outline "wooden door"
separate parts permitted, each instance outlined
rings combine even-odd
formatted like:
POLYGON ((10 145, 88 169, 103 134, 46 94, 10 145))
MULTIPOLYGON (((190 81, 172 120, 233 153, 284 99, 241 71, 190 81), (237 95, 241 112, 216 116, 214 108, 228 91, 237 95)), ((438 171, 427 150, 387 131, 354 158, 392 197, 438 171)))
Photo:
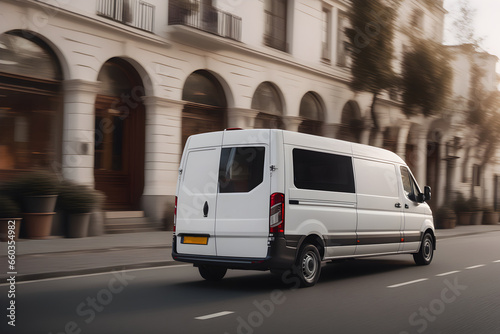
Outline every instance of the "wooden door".
POLYGON ((125 107, 116 107, 116 97, 98 96, 96 103, 95 134, 95 156, 94 165, 95 187, 106 194, 105 210, 139 210, 144 184, 145 111, 142 103, 138 103, 135 108, 125 107))

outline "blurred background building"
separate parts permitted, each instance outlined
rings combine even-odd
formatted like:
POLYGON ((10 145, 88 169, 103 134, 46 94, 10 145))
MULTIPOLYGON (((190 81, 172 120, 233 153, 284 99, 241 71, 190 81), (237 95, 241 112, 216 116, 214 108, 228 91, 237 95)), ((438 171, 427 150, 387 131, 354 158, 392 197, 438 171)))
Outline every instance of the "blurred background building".
MULTIPOLYGON (((347 0, 48 0, 0 0, 0 180, 10 178, 27 170, 41 168, 61 173, 64 178, 93 186, 108 196, 104 208, 109 211, 141 211, 157 226, 171 223, 179 163, 184 143, 189 135, 233 127, 250 128, 277 128, 348 140, 387 148, 397 153, 407 161, 421 186, 428 183, 433 189, 432 207, 441 206, 456 191, 477 196, 484 205, 499 206, 500 169, 495 157, 486 160, 477 147, 471 127, 464 121, 470 92, 470 68, 476 63, 486 74, 481 81, 487 91, 497 91, 496 56, 477 52, 471 58, 462 45, 450 47, 457 56, 453 60, 454 77, 453 96, 441 116, 408 118, 401 111, 401 101, 397 91, 379 97, 375 110, 380 120, 380 131, 373 131, 370 114, 371 95, 350 90, 350 46, 344 32, 349 25, 347 14, 350 4, 347 0)), ((397 63, 414 35, 442 43, 445 12, 442 1, 403 0, 398 12, 395 46, 397 63)))

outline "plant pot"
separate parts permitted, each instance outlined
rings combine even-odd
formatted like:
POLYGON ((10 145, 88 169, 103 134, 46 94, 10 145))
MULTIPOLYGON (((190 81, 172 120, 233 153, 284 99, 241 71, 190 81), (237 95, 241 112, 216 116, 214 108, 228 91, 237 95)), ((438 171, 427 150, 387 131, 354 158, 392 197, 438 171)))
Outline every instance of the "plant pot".
POLYGON ((19 236, 20 227, 22 219, 23 218, 0 218, 0 241, 4 242, 12 240, 17 241, 19 236), (15 231, 14 232, 14 239, 9 238, 9 230, 11 230, 15 231), (11 222, 14 221, 14 223, 8 223, 11 222), (14 227, 12 230, 12 225, 14 227), (9 225, 11 228, 9 229, 9 225))
POLYGON ((487 225, 494 225, 498 224, 500 216, 500 213, 498 212, 485 212, 484 211, 482 224, 487 225))
POLYGON ((80 238, 89 236, 88 235, 90 218, 92 213, 82 213, 80 214, 69 214, 67 219, 68 225, 68 238, 80 238))
POLYGON ((457 224, 460 225, 470 225, 471 223, 471 218, 473 214, 472 212, 461 212, 457 214, 457 224))
POLYGON ((50 235, 53 219, 55 212, 48 213, 24 213, 24 225, 26 233, 27 238, 34 239, 45 239, 50 235))
POLYGON ((472 214, 470 222, 470 225, 481 225, 483 217, 483 211, 477 211, 472 214))
POLYGON ((456 218, 450 217, 445 217, 447 218, 442 218, 440 221, 439 228, 444 229, 451 229, 455 228, 457 220, 456 218))
POLYGON ((22 199, 22 209, 24 213, 51 213, 54 211, 58 195, 41 195, 37 196, 27 196, 22 199))

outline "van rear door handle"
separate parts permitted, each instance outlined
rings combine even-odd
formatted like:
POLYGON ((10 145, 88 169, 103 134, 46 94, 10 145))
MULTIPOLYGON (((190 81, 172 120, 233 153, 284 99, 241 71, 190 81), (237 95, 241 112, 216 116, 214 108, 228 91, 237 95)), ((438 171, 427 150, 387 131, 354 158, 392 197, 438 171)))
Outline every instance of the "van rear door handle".
POLYGON ((397 208, 401 208, 401 203, 396 203, 395 206, 397 208))
POLYGON ((207 217, 208 216, 209 206, 207 200, 204 204, 203 211, 204 217, 207 217))

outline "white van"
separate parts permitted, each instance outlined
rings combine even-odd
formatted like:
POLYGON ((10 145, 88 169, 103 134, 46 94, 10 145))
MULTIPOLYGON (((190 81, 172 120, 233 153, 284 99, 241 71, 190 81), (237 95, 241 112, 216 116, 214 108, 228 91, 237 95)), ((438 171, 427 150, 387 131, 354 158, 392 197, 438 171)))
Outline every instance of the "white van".
POLYGON ((198 268, 202 277, 209 280, 221 280, 228 269, 250 269, 283 272, 289 270, 300 282, 300 286, 313 286, 319 278, 322 261, 392 254, 412 254, 417 265, 428 265, 432 260, 436 243, 432 213, 425 201, 430 199, 430 188, 426 186, 423 194, 405 163, 399 156, 389 151, 365 145, 299 133, 272 129, 222 131, 189 136, 182 156, 177 187, 174 235, 172 256, 175 260, 192 263, 198 268))

